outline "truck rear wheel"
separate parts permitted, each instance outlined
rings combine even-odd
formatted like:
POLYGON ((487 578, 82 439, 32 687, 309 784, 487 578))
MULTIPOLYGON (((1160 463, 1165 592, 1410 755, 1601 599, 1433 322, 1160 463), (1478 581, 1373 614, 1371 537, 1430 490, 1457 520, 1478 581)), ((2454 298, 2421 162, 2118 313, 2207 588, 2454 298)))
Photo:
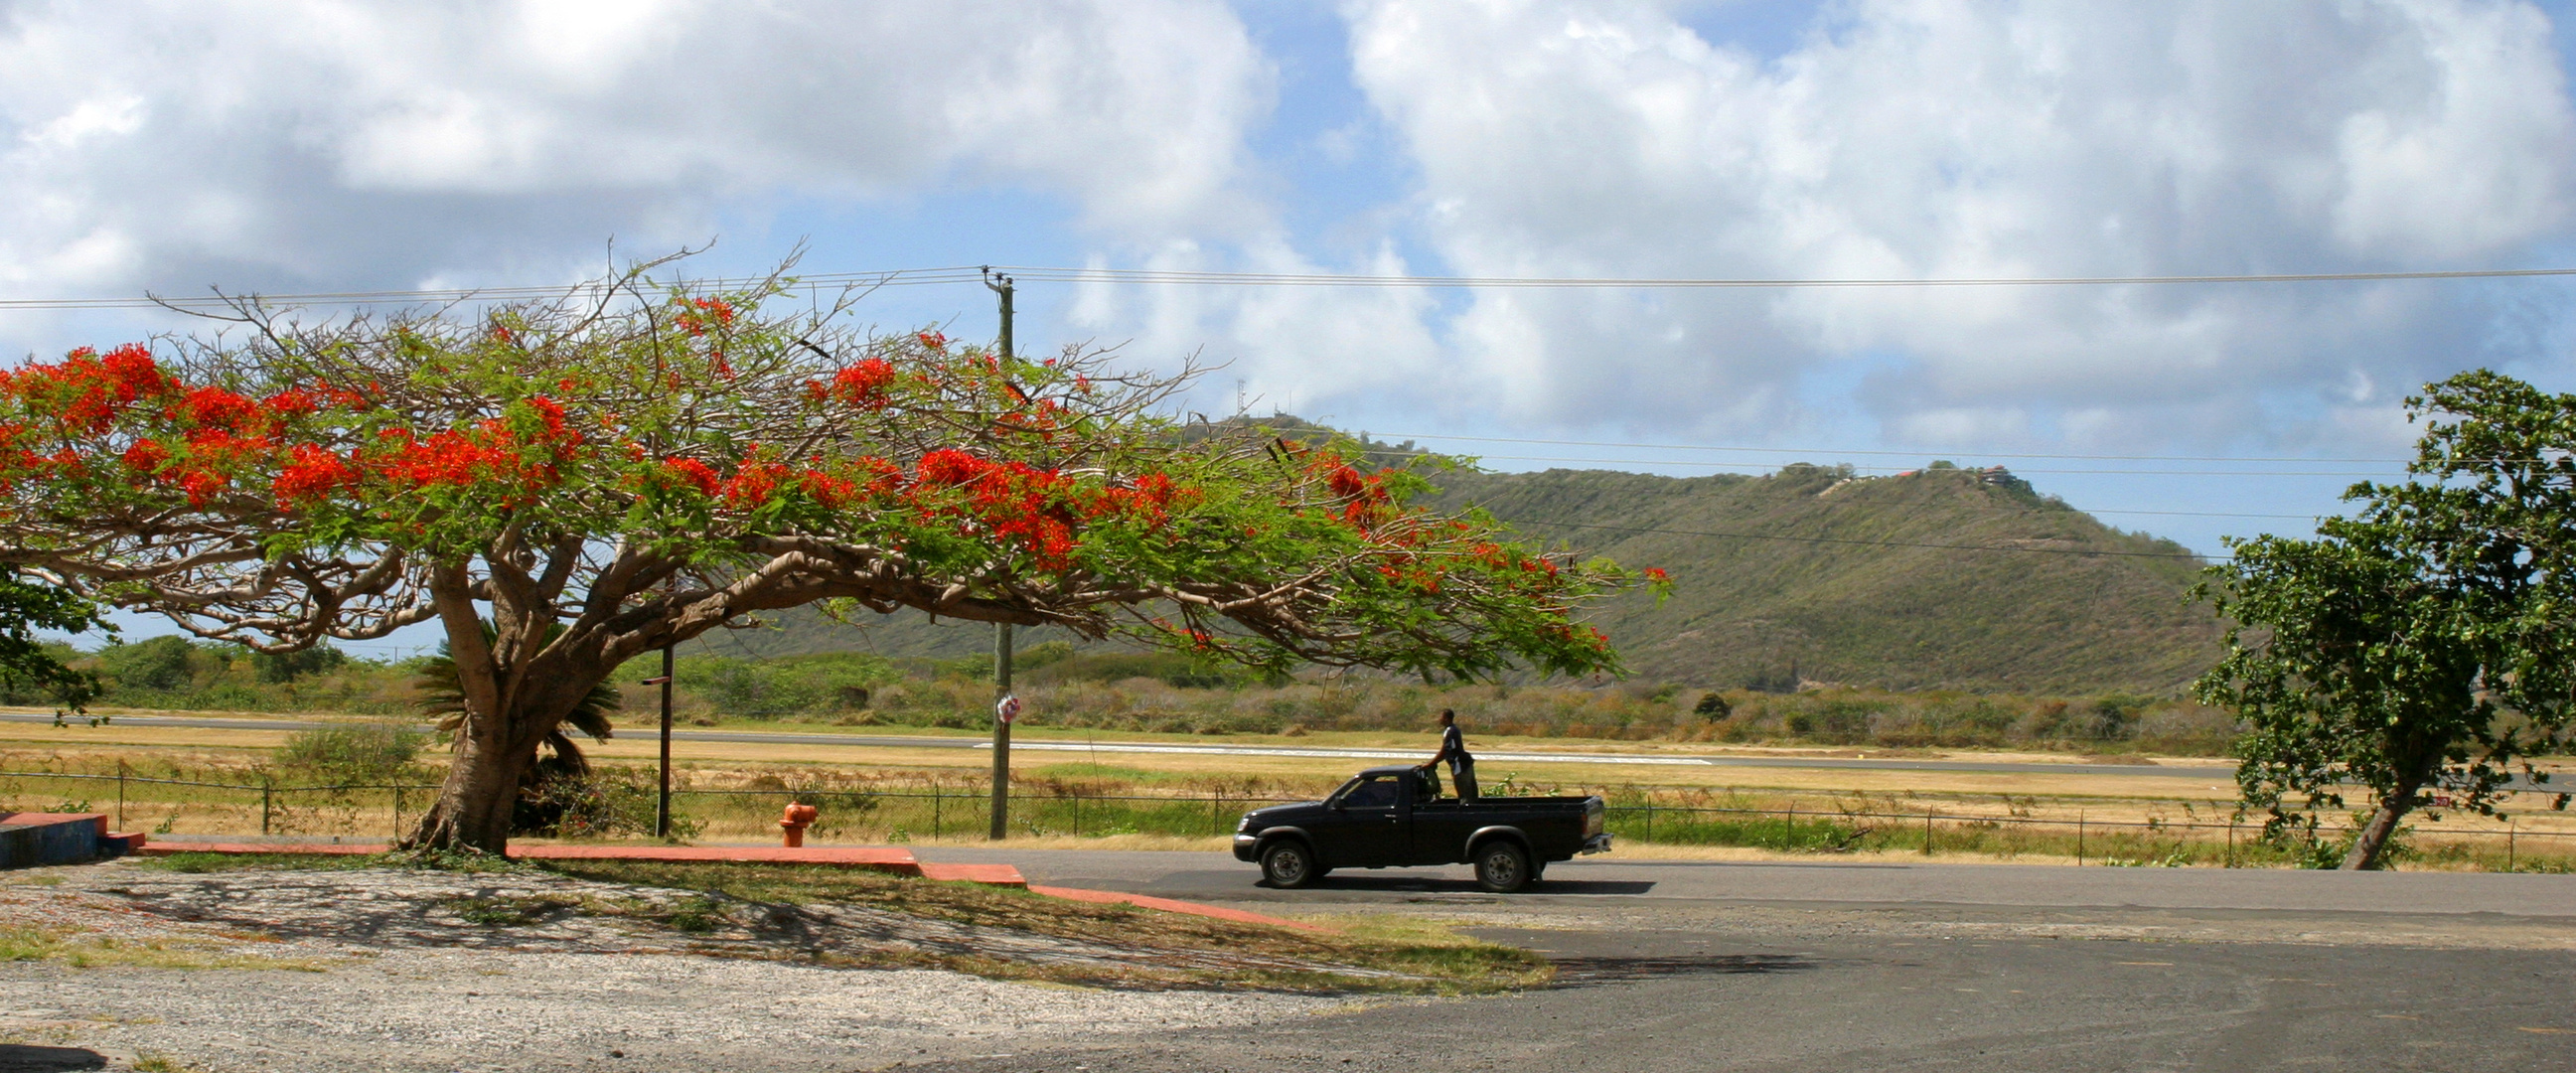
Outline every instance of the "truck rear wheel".
POLYGON ((1304 843, 1282 838, 1263 848, 1260 859, 1264 878, 1273 887, 1287 889, 1303 888, 1309 885, 1324 871, 1315 865, 1310 851, 1304 843))
POLYGON ((1518 843, 1497 838, 1480 847, 1475 856, 1475 871, 1479 886, 1488 891, 1498 893, 1513 893, 1523 889, 1533 878, 1529 855, 1518 843))

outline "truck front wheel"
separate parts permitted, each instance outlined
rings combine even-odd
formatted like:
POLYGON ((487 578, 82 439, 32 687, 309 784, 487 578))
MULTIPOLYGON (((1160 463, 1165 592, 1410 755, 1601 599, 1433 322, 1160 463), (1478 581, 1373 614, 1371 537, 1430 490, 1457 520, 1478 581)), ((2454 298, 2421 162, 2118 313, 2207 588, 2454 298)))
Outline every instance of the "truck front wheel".
POLYGON ((1532 870, 1528 853, 1517 843, 1497 838, 1479 848, 1475 856, 1475 871, 1479 885, 1488 892, 1511 893, 1522 889, 1532 880, 1532 870))
POLYGON ((1262 849, 1260 860, 1265 880, 1275 888, 1294 889, 1308 886, 1324 871, 1317 867, 1307 846, 1294 840, 1282 839, 1262 849))

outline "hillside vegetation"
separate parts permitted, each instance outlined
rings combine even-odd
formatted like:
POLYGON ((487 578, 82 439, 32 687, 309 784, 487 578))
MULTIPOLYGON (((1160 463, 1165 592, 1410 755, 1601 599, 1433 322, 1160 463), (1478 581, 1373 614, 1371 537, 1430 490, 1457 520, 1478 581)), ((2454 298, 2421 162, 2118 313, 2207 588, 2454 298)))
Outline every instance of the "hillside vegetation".
POLYGON ((2217 659, 2219 624, 2184 596, 2202 564, 2171 541, 2118 532, 2000 472, 1938 467, 1891 478, 1855 478, 1845 469, 1794 465, 1767 477, 1731 475, 1684 479, 1599 471, 1448 475, 1443 503, 1480 505, 1532 536, 1671 572, 1677 589, 1661 608, 1640 594, 1614 602, 1595 617, 1641 677, 1707 687, 1794 688, 1803 683, 2014 693, 2130 691, 2173 694, 2217 659))
MULTIPOLYGON (((2218 753, 2234 738, 2233 717, 2183 699, 2118 693, 2054 696, 1819 687, 1792 693, 1694 689, 1672 682, 1435 685, 1363 675, 1278 679, 1169 652, 1133 652, 1048 641, 1020 650, 1016 690, 1030 705, 1024 720, 1036 726, 1205 735, 1300 735, 1320 731, 1423 733, 1440 708, 1454 708, 1477 735, 1923 747, 2013 747, 2094 752, 2218 753)), ((843 652, 746 659, 691 653, 677 663, 676 715, 689 726, 777 723, 981 729, 990 725, 991 658, 980 653, 947 661, 843 652)), ((162 637, 87 653, 60 649, 66 662, 102 675, 102 708, 342 713, 417 717, 425 658, 391 661, 351 658, 326 648, 286 659, 253 655, 233 646, 162 637)), ((287 766, 346 767, 331 756, 399 744, 404 763, 423 743, 364 738, 391 728, 359 724, 342 728, 360 737, 310 741, 313 757, 281 756, 287 766)), ((650 725, 659 689, 637 683, 659 668, 648 656, 620 671, 625 727, 650 725)), ((42 704, 42 696, 0 690, 0 703, 42 704)))
MULTIPOLYGON (((1595 617, 1641 679, 1699 687, 1787 691, 1808 684, 2026 694, 2128 692, 2171 695, 2217 659, 2219 625, 2183 596, 2202 564, 2173 542, 2117 531, 2001 472, 1937 467, 1897 477, 1859 478, 1836 467, 1792 466, 1772 475, 1677 478, 1612 471, 1440 474, 1441 508, 1483 507, 1532 537, 1672 573, 1676 593, 1661 608, 1641 594, 1605 605, 1595 617)), ((705 654, 745 658, 860 650, 891 657, 966 658, 990 651, 991 627, 980 624, 934 624, 916 614, 873 619, 860 629, 802 611, 783 615, 778 629, 732 631, 697 643, 705 654)), ((1054 631, 1023 631, 1022 645, 1066 638, 1054 631)))

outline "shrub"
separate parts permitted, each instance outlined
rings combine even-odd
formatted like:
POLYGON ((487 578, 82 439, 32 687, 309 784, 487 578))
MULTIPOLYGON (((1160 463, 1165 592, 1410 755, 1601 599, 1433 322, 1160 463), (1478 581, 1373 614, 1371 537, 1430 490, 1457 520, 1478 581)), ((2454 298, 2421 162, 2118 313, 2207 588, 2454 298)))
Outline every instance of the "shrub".
MULTIPOLYGON (((514 833, 552 837, 630 837, 652 834, 658 802, 658 786, 636 769, 599 769, 585 775, 565 774, 543 780, 523 790, 512 814, 514 833)), ((673 815, 669 836, 684 840, 701 833, 704 823, 673 815)))
POLYGON ((902 677, 890 662, 870 655, 842 653, 769 660, 747 660, 718 657, 693 657, 679 661, 674 670, 678 686, 701 697, 722 715, 762 718, 804 713, 848 711, 867 707, 879 688, 902 677))
POLYGON ((259 682, 269 684, 284 684, 306 676, 324 673, 337 669, 349 662, 345 653, 333 646, 322 644, 297 652, 285 654, 252 653, 251 662, 259 682))
POLYGON ((1230 664, 1219 664, 1180 653, 1106 651, 1065 655, 1045 663, 1028 676, 1033 684, 1086 681, 1107 683, 1139 678, 1153 679, 1178 689, 1229 689, 1258 684, 1284 684, 1284 679, 1271 679, 1260 672, 1230 664))
POLYGON ((190 689, 194 684, 198 647, 183 637, 166 635, 131 644, 110 644, 99 651, 103 670, 117 689, 168 692, 190 689))
POLYGON ((326 781, 341 784, 379 783, 392 780, 415 759, 428 737, 410 724, 389 721, 341 724, 297 732, 276 750, 275 758, 281 766, 306 772, 326 781))

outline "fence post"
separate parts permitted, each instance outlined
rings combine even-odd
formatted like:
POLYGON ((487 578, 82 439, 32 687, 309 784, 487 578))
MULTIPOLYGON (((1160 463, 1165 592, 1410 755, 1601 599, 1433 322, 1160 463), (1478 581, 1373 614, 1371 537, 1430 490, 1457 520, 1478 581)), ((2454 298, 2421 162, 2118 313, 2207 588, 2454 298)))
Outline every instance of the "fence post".
POLYGON ((402 840, 401 825, 401 819, 403 800, 403 786, 397 782, 392 788, 392 804, 393 818, 391 839, 398 843, 402 840))
POLYGON ((1643 841, 1651 843, 1653 839, 1654 813, 1654 805, 1651 789, 1644 794, 1646 819, 1645 826, 1645 835, 1643 841))
POLYGON ((271 834, 271 817, 273 801, 273 782, 269 776, 263 776, 262 836, 271 834))
POLYGON ((2231 815, 2227 833, 2227 846, 2224 867, 2229 868, 2234 868, 2233 849, 2238 821, 2235 816, 2231 815))
POLYGON ((931 785, 934 809, 932 840, 935 844, 940 840, 942 795, 939 785, 934 781, 931 785))
POLYGON ((117 786, 117 808, 116 823, 121 830, 125 825, 126 773, 127 768, 125 760, 120 759, 118 763, 117 786))
POLYGON ((1922 854, 1926 856, 1933 855, 1933 808, 1927 804, 1924 826, 1924 840, 1922 854))
POLYGON ((1223 835, 1221 818, 1222 812, 1222 793, 1221 789, 1210 799, 1211 805, 1211 836, 1219 836, 1223 835))
POLYGON ((2079 810, 2078 827, 2077 866, 2081 868, 2085 859, 2085 823, 2084 814, 2079 810))
POLYGON ((2516 869, 2515 847, 2515 820, 2508 816, 2508 856, 2506 872, 2510 873, 2516 869))
POLYGON ((1082 794, 1077 790, 1072 794, 1074 801, 1072 828, 1072 835, 1077 838, 1081 837, 1082 808, 1082 794))

